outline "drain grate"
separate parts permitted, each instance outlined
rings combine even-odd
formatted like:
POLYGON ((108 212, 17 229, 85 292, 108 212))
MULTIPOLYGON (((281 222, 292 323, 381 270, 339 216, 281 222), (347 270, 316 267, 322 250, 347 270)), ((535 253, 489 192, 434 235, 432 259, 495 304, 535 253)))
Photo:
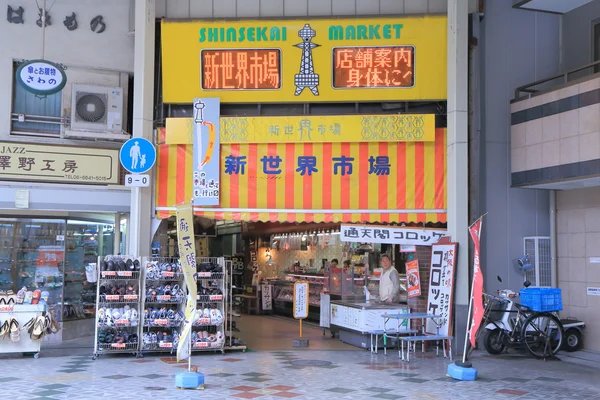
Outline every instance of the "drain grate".
POLYGON ((332 364, 332 363, 328 361, 318 360, 295 360, 289 363, 293 366, 327 366, 332 364))
POLYGON ((166 390, 166 387, 156 387, 150 386, 152 387, 147 387, 143 388, 146 390, 153 391, 161 391, 166 390))

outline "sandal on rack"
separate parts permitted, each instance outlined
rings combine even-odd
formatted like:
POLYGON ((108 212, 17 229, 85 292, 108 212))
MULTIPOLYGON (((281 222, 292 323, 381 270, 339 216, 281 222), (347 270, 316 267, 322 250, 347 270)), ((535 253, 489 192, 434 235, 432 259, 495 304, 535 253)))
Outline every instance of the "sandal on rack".
POLYGON ((10 338, 12 342, 18 342, 20 339, 20 329, 18 321, 14 318, 11 318, 9 324, 10 338))

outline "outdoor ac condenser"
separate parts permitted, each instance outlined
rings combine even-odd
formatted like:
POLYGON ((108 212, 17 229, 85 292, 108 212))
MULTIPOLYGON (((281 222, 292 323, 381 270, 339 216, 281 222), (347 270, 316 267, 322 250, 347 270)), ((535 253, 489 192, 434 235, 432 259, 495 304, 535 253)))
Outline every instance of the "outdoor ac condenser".
POLYGON ((123 118, 123 88, 118 88, 92 85, 72 84, 72 91, 71 114, 71 131, 109 133, 120 133, 124 130, 122 124, 123 118))
POLYGON ((552 271, 551 262, 550 237, 524 237, 524 253, 528 255, 533 268, 525 273, 526 279, 530 281, 534 287, 552 287, 552 271))

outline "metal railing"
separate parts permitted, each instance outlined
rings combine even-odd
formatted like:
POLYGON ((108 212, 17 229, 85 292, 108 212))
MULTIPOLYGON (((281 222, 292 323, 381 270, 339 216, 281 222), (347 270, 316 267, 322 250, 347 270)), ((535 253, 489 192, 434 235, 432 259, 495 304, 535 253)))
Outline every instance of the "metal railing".
POLYGON ((600 72, 600 61, 595 61, 597 62, 590 63, 568 71, 564 73, 530 83, 526 85, 519 87, 515 89, 515 95, 514 100, 516 100, 529 97, 530 95, 535 94, 541 91, 541 90, 534 88, 539 85, 561 79, 560 83, 555 84, 557 85, 564 84, 568 82, 571 75, 578 72, 586 70, 592 68, 592 74, 596 73, 593 67, 597 67, 600 72), (522 97, 521 92, 529 94, 522 97))

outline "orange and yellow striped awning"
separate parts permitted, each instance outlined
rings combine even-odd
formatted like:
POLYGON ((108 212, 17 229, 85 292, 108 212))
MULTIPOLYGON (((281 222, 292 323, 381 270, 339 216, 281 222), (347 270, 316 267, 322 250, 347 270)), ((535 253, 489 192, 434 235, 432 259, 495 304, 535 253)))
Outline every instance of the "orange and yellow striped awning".
MULTIPOLYGON (((381 222, 446 222, 446 129, 435 129, 435 141, 425 142, 302 143, 249 143, 221 145, 220 206, 213 208, 195 208, 196 215, 219 220, 299 222, 335 222, 358 223, 381 222), (299 166, 299 156, 314 163, 314 169, 310 175, 307 168, 299 166), (389 172, 385 167, 386 156, 389 161, 389 172), (238 169, 231 167, 236 161, 238 169), (380 174, 375 170, 378 165, 380 174)), ((156 208, 159 219, 174 215, 175 205, 192 199, 192 145, 184 144, 158 145, 156 208)))

